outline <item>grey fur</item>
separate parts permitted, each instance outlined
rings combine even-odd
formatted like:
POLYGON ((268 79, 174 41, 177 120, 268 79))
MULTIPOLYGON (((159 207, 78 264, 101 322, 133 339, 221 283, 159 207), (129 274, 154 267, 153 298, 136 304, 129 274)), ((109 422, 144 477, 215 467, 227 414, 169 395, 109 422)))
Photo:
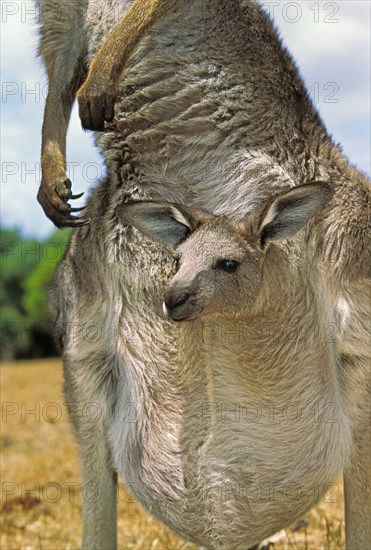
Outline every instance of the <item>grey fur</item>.
MULTIPOLYGON (((247 0, 189 0, 155 25, 136 51, 124 73, 115 119, 97 139, 108 167, 108 176, 92 193, 87 205, 91 224, 75 231, 57 275, 54 292, 57 336, 63 347, 66 401, 76 405, 72 419, 80 449, 83 484, 98 484, 102 497, 95 502, 84 501, 84 550, 116 548, 115 501, 116 471, 143 506, 184 537, 208 548, 245 549, 296 520, 320 498, 338 474, 345 471, 347 550, 368 550, 370 539, 369 335, 370 303, 369 268, 369 182, 347 160, 329 136, 310 101, 293 62, 277 38, 271 22, 254 2, 247 0), (196 207, 237 221, 283 189, 315 180, 329 181, 335 191, 330 207, 309 231, 301 231, 282 245, 269 247, 265 261, 274 259, 274 269, 265 275, 264 284, 275 291, 260 294, 254 305, 254 316, 226 318, 219 314, 176 325, 164 317, 161 306, 163 294, 174 272, 170 251, 122 223, 118 208, 129 200, 166 200, 196 207), (84 406, 96 402, 101 412, 96 423, 86 422, 84 406), (334 341, 329 337, 329 327, 337 327, 334 341)), ((63 85, 65 75, 78 75, 81 66, 86 67, 119 16, 129 6, 129 1, 103 0, 99 3, 79 0, 73 25, 65 18, 46 17, 42 24, 41 54, 55 59, 57 85, 63 85)), ((57 5, 62 12, 72 4, 42 0, 41 5, 57 5)))

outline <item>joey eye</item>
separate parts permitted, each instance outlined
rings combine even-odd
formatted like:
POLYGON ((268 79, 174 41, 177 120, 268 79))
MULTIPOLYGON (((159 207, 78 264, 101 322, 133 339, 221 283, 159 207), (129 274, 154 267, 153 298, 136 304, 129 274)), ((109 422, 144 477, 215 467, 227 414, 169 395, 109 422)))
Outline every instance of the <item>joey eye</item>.
POLYGON ((229 273, 233 273, 236 271, 240 264, 238 261, 229 259, 222 259, 224 260, 219 260, 216 265, 216 269, 221 269, 226 272, 229 273))
POLYGON ((180 260, 179 257, 175 257, 173 258, 174 262, 174 266, 177 272, 179 269, 180 260))

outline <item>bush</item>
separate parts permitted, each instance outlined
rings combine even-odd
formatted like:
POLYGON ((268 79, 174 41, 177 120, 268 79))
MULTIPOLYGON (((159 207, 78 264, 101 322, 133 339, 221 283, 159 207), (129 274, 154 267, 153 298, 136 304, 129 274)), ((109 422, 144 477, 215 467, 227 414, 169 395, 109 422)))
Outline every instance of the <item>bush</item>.
POLYGON ((70 232, 69 230, 57 231, 49 238, 44 241, 23 238, 18 230, 12 230, 0 229, 0 251, 1 273, 0 283, 1 329, 1 359, 11 359, 23 357, 43 357, 56 354, 56 349, 53 342, 52 325, 48 304, 48 294, 55 270, 64 253, 70 232))

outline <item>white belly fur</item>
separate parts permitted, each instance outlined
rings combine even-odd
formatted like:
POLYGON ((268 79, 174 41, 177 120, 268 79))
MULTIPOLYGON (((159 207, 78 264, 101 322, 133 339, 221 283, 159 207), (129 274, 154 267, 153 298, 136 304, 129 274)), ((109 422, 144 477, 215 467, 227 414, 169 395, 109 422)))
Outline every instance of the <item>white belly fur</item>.
MULTIPOLYGON (((292 380, 292 386, 286 394, 279 391, 281 373, 272 371, 272 379, 276 379, 276 387, 265 387, 249 358, 244 366, 246 376, 241 378, 241 361, 225 364, 215 351, 211 353, 204 341, 184 363, 180 360, 182 336, 189 331, 200 329, 200 323, 178 325, 172 330, 159 318, 157 326, 152 327, 153 334, 173 335, 172 361, 168 360, 168 349, 161 354, 162 343, 155 338, 150 347, 144 334, 137 332, 122 358, 125 365, 115 416, 111 424, 110 437, 115 464, 126 485, 144 506, 182 536, 208 547, 241 548, 288 525, 313 505, 327 491, 347 460, 350 440, 350 430, 337 387, 325 386, 311 375, 315 394, 304 373, 310 366, 298 364, 298 376, 292 380)), ((146 326, 142 319, 137 326, 146 326)))

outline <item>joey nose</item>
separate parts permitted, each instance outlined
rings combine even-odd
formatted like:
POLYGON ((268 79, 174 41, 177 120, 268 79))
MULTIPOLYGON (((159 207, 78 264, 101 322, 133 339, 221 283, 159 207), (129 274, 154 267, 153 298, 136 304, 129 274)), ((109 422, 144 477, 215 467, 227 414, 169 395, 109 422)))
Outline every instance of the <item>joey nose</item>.
POLYGON ((190 296, 190 292, 187 290, 179 290, 175 292, 174 291, 170 291, 166 292, 165 297, 165 304, 168 310, 173 310, 176 308, 181 306, 187 302, 190 296))
POLYGON ((182 285, 178 283, 173 283, 167 290, 165 293, 163 305, 164 316, 176 322, 186 321, 193 319, 199 316, 203 309, 202 303, 197 294, 197 289, 192 285, 182 285))

